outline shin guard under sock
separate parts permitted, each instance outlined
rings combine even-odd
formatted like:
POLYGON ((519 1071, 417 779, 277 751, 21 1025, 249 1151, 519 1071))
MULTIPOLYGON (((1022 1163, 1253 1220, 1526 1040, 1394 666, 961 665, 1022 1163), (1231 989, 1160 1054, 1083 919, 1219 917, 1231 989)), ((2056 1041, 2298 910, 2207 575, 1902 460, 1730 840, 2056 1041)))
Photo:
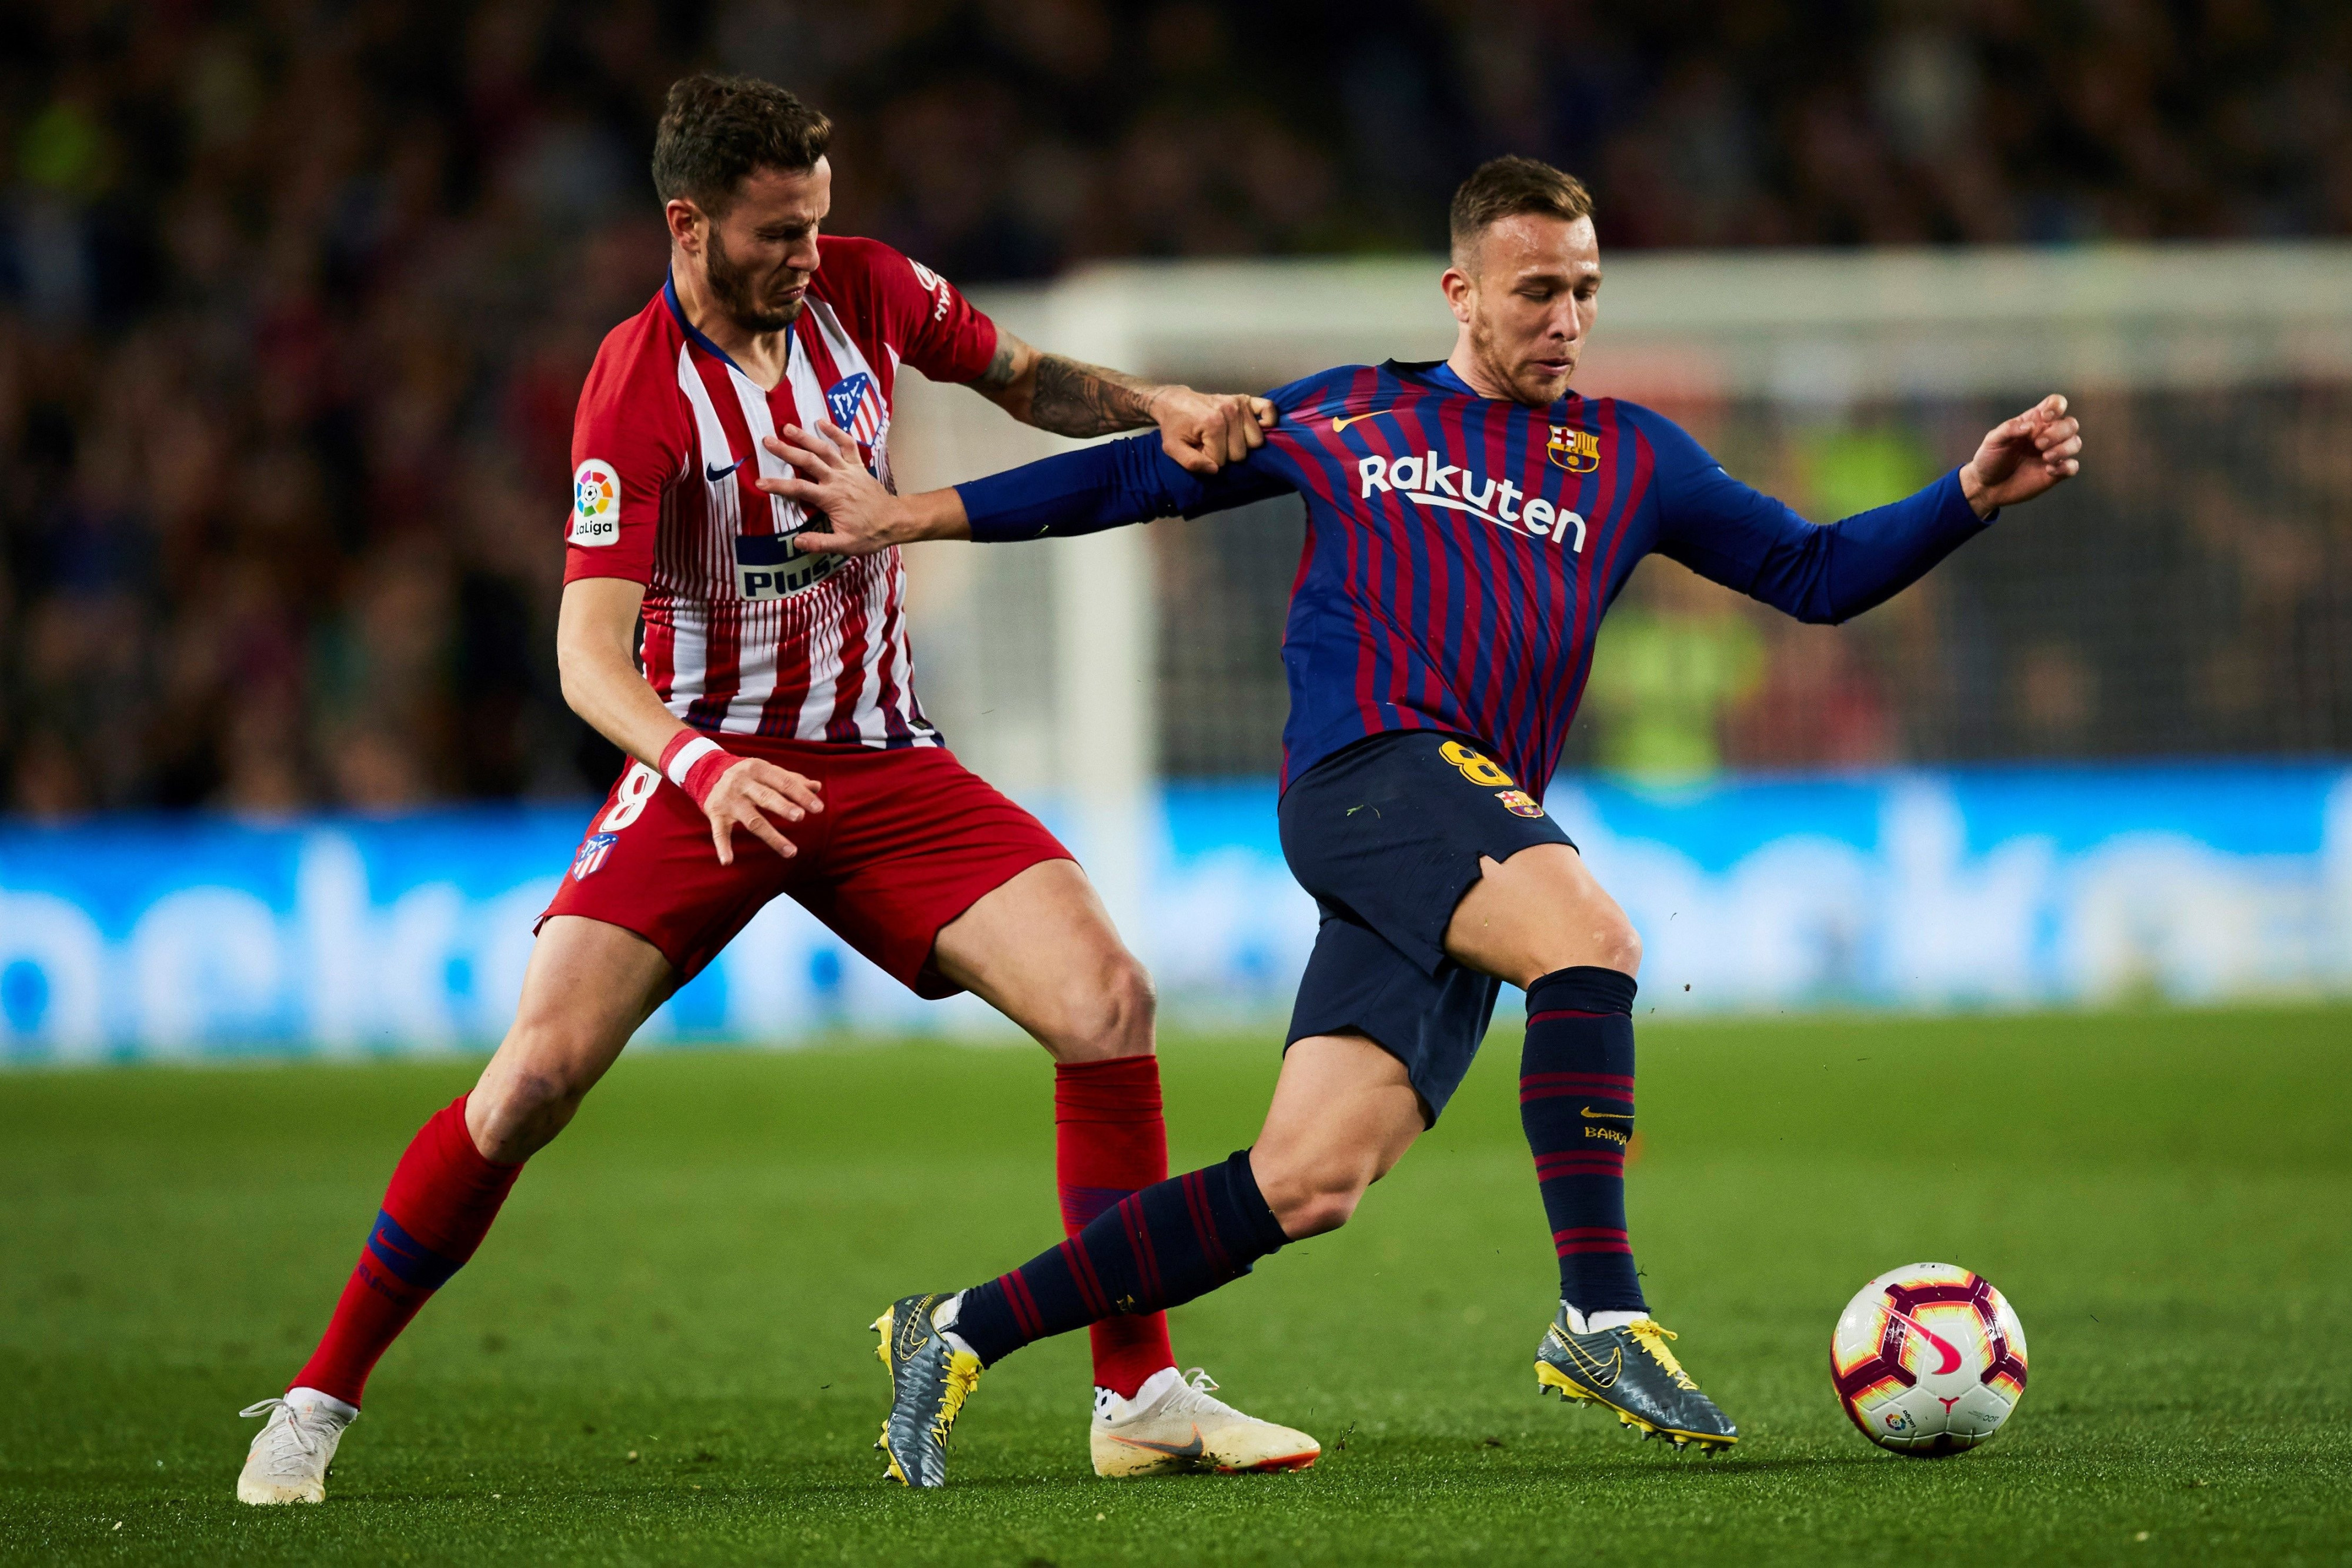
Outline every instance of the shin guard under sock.
POLYGON ((1543 1202, 1559 1260, 1561 1300, 1586 1312, 1643 1310, 1645 1306, 1626 1229, 1622 1166, 1633 1134, 1634 1050, 1630 1009, 1637 988, 1633 978, 1616 970, 1578 966, 1546 974, 1527 988, 1528 1027, 1521 1070, 1521 1121, 1535 1158, 1543 1202))
POLYGON ((1122 1314, 1151 1313, 1188 1301, 1250 1271, 1254 1261, 1276 1250, 1287 1239, 1258 1188, 1244 1149, 1222 1163, 1145 1188, 1108 1208, 1068 1239, 1010 1273, 963 1292, 953 1328, 986 1365, 1036 1340, 1122 1314))
MULTIPOLYGON (((1056 1180, 1066 1235, 1075 1237, 1105 1210, 1168 1176, 1166 1142, 1157 1058, 1148 1055, 1057 1065, 1055 1089, 1056 1180)), ((1130 1400, 1152 1375, 1175 1365, 1164 1312, 1115 1315, 1089 1325, 1095 1384, 1130 1400)))
POLYGON ((464 1095, 425 1122, 400 1159, 357 1266, 345 1286, 322 1341, 290 1385, 316 1389, 356 1407, 373 1365, 425 1301, 476 1251, 522 1166, 491 1162, 480 1155, 466 1125, 464 1095))

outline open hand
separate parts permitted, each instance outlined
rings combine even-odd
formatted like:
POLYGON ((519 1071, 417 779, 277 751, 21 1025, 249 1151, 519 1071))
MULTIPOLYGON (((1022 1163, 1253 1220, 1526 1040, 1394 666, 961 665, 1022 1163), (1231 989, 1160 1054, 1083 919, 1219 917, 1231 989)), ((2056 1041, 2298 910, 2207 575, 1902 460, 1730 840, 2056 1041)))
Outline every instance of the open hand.
POLYGON ((1208 394, 1178 384, 1157 389, 1149 406, 1161 434, 1165 455, 1191 473, 1202 476, 1216 474, 1226 463, 1240 462, 1265 442, 1264 431, 1277 423, 1280 413, 1265 398, 1234 394, 1208 394))
POLYGON ((2079 421, 2068 415, 2068 399, 2053 392, 2027 411, 1998 425, 1987 434, 1973 458, 1959 472, 1966 498, 1980 517, 1990 517, 1995 509, 2033 499, 2080 471, 2081 434, 2079 421))
POLYGON ((811 528, 794 536, 792 543, 803 553, 868 554, 922 537, 910 509, 867 470, 851 436, 828 422, 821 421, 811 430, 789 423, 763 442, 768 450, 793 465, 793 475, 759 477, 758 488, 800 505, 811 517, 811 528))
POLYGON ((824 809, 821 783, 758 758, 743 758, 727 770, 710 789, 703 803, 720 864, 733 864, 732 832, 742 827, 784 859, 793 858, 799 852, 776 826, 776 821, 795 823, 824 809))

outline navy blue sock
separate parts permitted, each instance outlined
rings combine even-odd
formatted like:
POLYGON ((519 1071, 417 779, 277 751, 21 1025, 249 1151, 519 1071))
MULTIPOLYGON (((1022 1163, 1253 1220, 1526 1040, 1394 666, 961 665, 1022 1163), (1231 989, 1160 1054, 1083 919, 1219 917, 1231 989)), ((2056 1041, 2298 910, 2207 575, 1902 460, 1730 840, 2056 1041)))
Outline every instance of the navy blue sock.
POLYGON ((1247 1273, 1255 1260, 1277 1249, 1287 1239, 1257 1187, 1245 1149, 1217 1165, 1148 1186, 1102 1212, 1076 1234, 1013 1271, 964 1291, 952 1329, 987 1365, 1030 1343, 1120 1314, 1148 1314, 1191 1301, 1247 1273))
POLYGON ((1544 975, 1527 988, 1528 1021, 1521 1069, 1521 1111, 1559 1262, 1561 1299, 1583 1312, 1646 1310, 1626 1229, 1622 1166, 1633 1133, 1634 1048, 1630 1010, 1637 988, 1633 978, 1615 970, 1579 966, 1544 975))

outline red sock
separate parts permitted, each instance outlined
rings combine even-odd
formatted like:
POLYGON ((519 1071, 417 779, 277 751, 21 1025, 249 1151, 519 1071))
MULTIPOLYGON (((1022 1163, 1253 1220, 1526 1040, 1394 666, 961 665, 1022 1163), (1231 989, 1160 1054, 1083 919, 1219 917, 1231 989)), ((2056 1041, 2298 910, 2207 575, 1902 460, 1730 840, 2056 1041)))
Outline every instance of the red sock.
MULTIPOLYGON (((1156 1056, 1146 1055, 1097 1061, 1057 1064, 1055 1099, 1057 1188, 1066 1235, 1075 1236, 1093 1218, 1138 1190, 1167 1179, 1167 1146, 1156 1056)), ((1130 1399, 1152 1375, 1175 1365, 1164 1314, 1110 1317, 1090 1325, 1095 1384, 1130 1399)))
POLYGON ((466 1125, 464 1095, 427 1120, 396 1166, 374 1226, 319 1346, 290 1385, 314 1388, 356 1406, 373 1365, 431 1295, 475 1253, 522 1166, 491 1162, 480 1155, 466 1125))

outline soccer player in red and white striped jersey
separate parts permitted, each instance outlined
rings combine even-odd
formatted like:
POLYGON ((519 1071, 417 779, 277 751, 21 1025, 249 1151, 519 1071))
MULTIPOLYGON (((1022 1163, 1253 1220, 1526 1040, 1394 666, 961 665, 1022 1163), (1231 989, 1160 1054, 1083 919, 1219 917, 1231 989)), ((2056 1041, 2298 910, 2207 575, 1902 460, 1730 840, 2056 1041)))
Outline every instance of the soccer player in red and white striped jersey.
MULTIPOLYGON (((890 405, 902 362, 939 381, 973 382, 987 374, 999 351, 996 329, 945 280, 875 240, 831 237, 822 243, 823 266, 794 286, 793 309, 754 310, 754 320, 777 320, 774 366, 746 365, 692 319, 675 277, 604 341, 583 393, 574 434, 574 499, 566 582, 607 579, 642 586, 644 678, 677 720, 701 732, 895 747, 940 744, 913 695, 904 611, 905 572, 896 552, 844 565, 838 557, 799 554, 791 538, 806 517, 755 489, 761 474, 785 471, 760 444, 785 425, 830 422, 852 435, 869 467, 887 481, 890 405)), ((702 309, 723 300, 732 276, 714 279, 702 309)))
MULTIPOLYGON (((248 1410, 267 1416, 237 1485, 245 1502, 320 1501, 326 1469, 379 1355, 481 1241, 526 1158, 556 1136, 645 1019, 776 895, 789 894, 919 995, 979 994, 1027 1030, 1056 1058, 1057 1187, 1069 1232, 1168 1174, 1148 981, 1066 850, 1034 818, 955 761, 914 696, 902 565, 895 549, 853 559, 797 549, 793 535, 823 522, 757 485, 791 472, 766 443, 782 432, 830 428, 887 485, 892 400, 901 365, 971 387, 1027 423, 1074 436, 1157 425, 1170 457, 1207 475, 1259 445, 1271 404, 1158 385, 1039 351, 997 328, 942 278, 877 241, 819 236, 830 203, 829 121, 778 87, 701 75, 673 87, 653 157, 671 242, 670 277, 641 312, 605 339, 580 400, 558 654, 570 705, 630 756, 543 918, 513 1028, 472 1091, 428 1120, 403 1156, 323 1340, 283 1396, 248 1410)), ((1177 1375, 1162 1315, 1119 1317, 1097 1330, 1093 1452, 1105 1475, 1181 1468, 1296 1468, 1316 1457, 1311 1437, 1233 1411, 1177 1375)))

